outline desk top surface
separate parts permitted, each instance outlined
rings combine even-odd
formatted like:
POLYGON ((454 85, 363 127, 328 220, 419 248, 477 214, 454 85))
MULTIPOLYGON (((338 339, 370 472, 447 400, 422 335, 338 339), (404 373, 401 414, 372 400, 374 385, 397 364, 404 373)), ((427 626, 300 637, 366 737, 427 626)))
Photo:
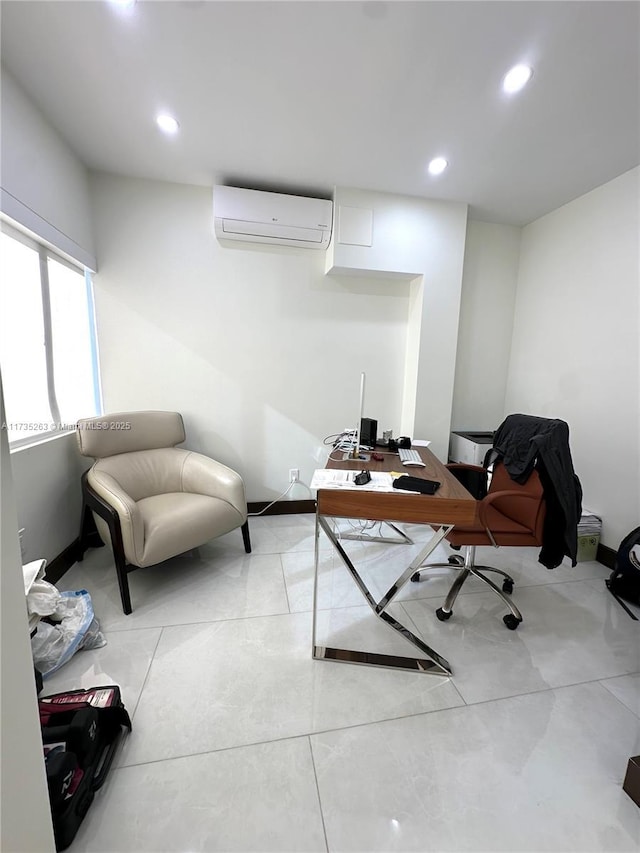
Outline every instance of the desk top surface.
POLYGON ((323 515, 378 520, 402 521, 411 523, 472 524, 476 514, 476 501, 471 495, 427 447, 415 447, 426 467, 403 466, 397 454, 379 451, 383 454, 383 461, 343 460, 329 459, 325 467, 333 469, 366 470, 387 472, 396 471, 427 479, 439 481, 441 485, 435 495, 429 495, 401 492, 377 492, 354 489, 324 489, 318 491, 318 512, 323 515))

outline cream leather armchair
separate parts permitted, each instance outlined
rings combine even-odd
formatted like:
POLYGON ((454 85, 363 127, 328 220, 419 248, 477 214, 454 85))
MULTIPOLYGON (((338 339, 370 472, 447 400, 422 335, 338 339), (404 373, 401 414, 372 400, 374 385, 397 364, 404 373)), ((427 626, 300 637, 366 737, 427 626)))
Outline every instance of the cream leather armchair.
POLYGON ((203 455, 175 447, 186 439, 182 416, 177 412, 144 411, 113 414, 79 421, 77 434, 80 453, 96 460, 82 478, 83 506, 80 540, 80 561, 91 542, 93 520, 102 541, 112 544, 124 614, 132 612, 127 574, 136 568, 152 566, 201 545, 241 526, 246 553, 251 552, 244 484, 239 474, 222 464, 203 455))

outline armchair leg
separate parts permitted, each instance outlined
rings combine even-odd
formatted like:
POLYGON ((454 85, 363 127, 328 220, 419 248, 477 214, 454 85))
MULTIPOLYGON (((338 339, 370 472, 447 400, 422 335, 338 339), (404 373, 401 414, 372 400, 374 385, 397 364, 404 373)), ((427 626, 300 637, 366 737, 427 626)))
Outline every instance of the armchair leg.
POLYGON ((77 561, 80 562, 84 560, 84 554, 88 547, 89 528, 91 512, 87 504, 83 500, 83 505, 81 517, 80 532, 78 539, 78 546, 77 561))
POLYGON ((248 519, 241 527, 244 545, 246 553, 251 553, 251 546, 249 528, 248 519))
POLYGON ((116 553, 114 548, 114 556, 116 567, 117 576, 121 599, 123 611, 125 615, 131 615, 132 609, 128 579, 128 574, 125 561, 120 554, 116 553))
POLYGON ((132 610, 128 578, 128 565, 125 557, 121 526, 117 512, 102 499, 89 485, 86 471, 82 476, 82 487, 84 499, 80 544, 80 551, 84 554, 86 539, 85 522, 88 526, 89 520, 95 526, 91 512, 95 511, 108 525, 123 610, 125 615, 131 614, 132 610))
POLYGON ((77 558, 78 563, 83 561, 85 551, 92 547, 96 548, 104 546, 96 527, 91 508, 86 501, 83 492, 83 505, 82 509, 80 531, 78 539, 79 544, 77 558))

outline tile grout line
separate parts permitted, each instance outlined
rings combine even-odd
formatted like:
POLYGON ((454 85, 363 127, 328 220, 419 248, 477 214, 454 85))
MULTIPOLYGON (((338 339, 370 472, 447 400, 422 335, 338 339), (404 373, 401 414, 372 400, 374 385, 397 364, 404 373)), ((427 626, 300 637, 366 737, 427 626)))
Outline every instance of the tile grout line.
POLYGON ((325 843, 325 849, 328 853, 329 847, 323 807, 322 806, 322 801, 317 774, 317 770, 311 740, 311 736, 309 733, 306 738, 308 744, 314 777, 320 815, 323 831, 325 843))
MULTIPOLYGON (((425 716, 436 713, 442 713, 473 706, 463 704, 412 713, 394 717, 389 717, 314 731, 301 732, 297 734, 284 735, 276 738, 259 740, 200 751, 162 757, 145 761, 139 761, 124 765, 120 765, 117 769, 124 769, 183 759, 239 749, 249 748, 293 740, 355 729, 378 724, 395 722, 416 717, 425 716)), ((498 699, 486 701, 501 701, 498 699)), ((504 697, 510 699, 515 697, 504 697)))
MULTIPOLYGON (((596 678, 570 684, 546 687, 539 690, 535 690, 468 703, 461 697, 464 705, 457 705, 384 718, 314 731, 304 732, 271 739, 266 739, 226 746, 215 749, 207 749, 197 752, 168 756, 147 761, 141 761, 119 766, 115 769, 121 770, 194 757, 271 744, 304 738, 310 741, 311 737, 363 728, 380 724, 397 722, 418 717, 427 717, 433 714, 446 713, 453 711, 471 709, 488 704, 508 701, 524 697, 564 690, 588 684, 597 684, 605 690, 608 695, 615 699, 630 713, 636 716, 635 712, 623 703, 601 683, 604 679, 596 678)), ((640 675, 640 671, 622 675, 640 675)), ((622 676, 616 675, 608 678, 617 678, 622 676)))
POLYGON ((593 683, 598 683, 625 708, 637 717, 640 722, 640 711, 636 711, 628 705, 615 693, 608 688, 604 682, 621 677, 632 677, 636 675, 640 676, 640 672, 635 673, 627 673, 620 676, 612 676, 598 680, 593 683))
MULTIPOLYGON (((419 627, 401 601, 396 604, 400 606, 408 619, 411 625, 413 625, 415 631, 423 640, 425 639, 419 627)), ((465 706, 469 704, 464 697, 453 680, 452 676, 448 677, 449 682, 462 702, 465 706)))
POLYGON ((115 633, 125 633, 130 631, 143 630, 153 630, 175 628, 182 628, 194 626, 211 625, 218 625, 223 623, 266 618, 273 618, 283 616, 294 616, 311 611, 282 611, 282 612, 220 618, 218 619, 202 620, 187 622, 172 623, 160 625, 142 625, 138 627, 118 628, 109 628, 108 626, 103 630, 115 633))
MULTIPOLYGON (((278 556, 283 577, 288 610, 280 613, 262 614, 251 616, 225 617, 211 620, 205 619, 193 622, 182 622, 169 625, 157 625, 134 627, 106 628, 105 630, 116 632, 123 632, 132 630, 153 629, 160 627, 179 627, 193 625, 210 624, 252 618, 261 618, 265 616, 273 616, 311 612, 311 608, 302 610, 292 611, 290 604, 282 560, 282 552, 274 552, 266 556, 278 556)), ((519 582, 515 584, 518 589, 529 589, 539 587, 554 586, 572 583, 581 583, 605 579, 597 578, 579 578, 545 582, 541 583, 527 583, 519 582)), ((437 594, 419 595, 404 599, 398 599, 396 603, 400 604, 417 601, 433 600, 446 597, 446 592, 437 594)), ((486 588, 476 590, 462 590, 460 595, 480 595, 486 593, 486 588)), ((327 610, 342 609, 360 605, 338 605, 330 607, 319 608, 319 610, 327 610)), ((288 553, 314 553, 310 551, 303 551, 301 552, 285 552, 288 553)))
POLYGON ((292 612, 289 598, 285 572, 283 563, 282 558, 282 553, 278 554, 283 584, 288 613, 291 614, 292 612))
POLYGON ((147 685, 154 660, 164 631, 164 627, 161 627, 159 633, 156 643, 153 649, 141 688, 134 708, 130 716, 132 724, 134 720, 136 712, 139 706, 144 690, 147 685))
MULTIPOLYGON (((285 594, 288 610, 280 612, 240 616, 234 616, 158 625, 146 625, 112 628, 101 623, 102 628, 107 632, 120 633, 139 630, 153 630, 161 628, 187 627, 193 625, 217 624, 227 622, 233 622, 251 619, 267 618, 290 615, 298 615, 306 613, 312 613, 312 607, 291 611, 287 588, 285 580, 285 594)), ((600 578, 586 578, 527 585, 519 584, 516 588, 523 589, 541 588, 549 586, 557 586, 565 584, 582 583, 598 580, 600 578)), ((430 601, 446 598, 446 592, 432 595, 418 596, 402 599, 396 599, 395 604, 402 605, 419 601, 430 601)), ((318 607, 318 611, 342 610, 366 606, 366 601, 361 604, 333 604, 329 607, 318 607)), ((478 590, 460 591, 460 596, 485 595, 490 590, 480 589, 478 590)))
MULTIPOLYGON (((622 673, 596 678, 589 679, 553 686, 546 687, 498 697, 480 700, 475 702, 465 702, 466 706, 470 708, 490 703, 513 699, 520 697, 529 696, 558 690, 562 690, 588 684, 600 684, 604 687, 600 682, 612 679, 627 676, 640 675, 640 671, 635 672, 622 673)), ((630 712, 635 714, 632 710, 625 706, 630 712)), ((611 691, 607 690, 610 695, 614 695, 611 691)))

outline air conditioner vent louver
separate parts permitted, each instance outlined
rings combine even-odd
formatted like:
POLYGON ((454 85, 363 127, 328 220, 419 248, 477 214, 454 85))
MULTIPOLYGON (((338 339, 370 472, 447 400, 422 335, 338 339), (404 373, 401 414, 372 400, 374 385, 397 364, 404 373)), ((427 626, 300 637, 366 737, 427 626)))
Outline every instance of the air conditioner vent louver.
POLYGON ((301 247, 326 249, 330 241, 332 221, 332 201, 223 186, 215 186, 213 200, 215 232, 219 240, 235 240, 301 247))

